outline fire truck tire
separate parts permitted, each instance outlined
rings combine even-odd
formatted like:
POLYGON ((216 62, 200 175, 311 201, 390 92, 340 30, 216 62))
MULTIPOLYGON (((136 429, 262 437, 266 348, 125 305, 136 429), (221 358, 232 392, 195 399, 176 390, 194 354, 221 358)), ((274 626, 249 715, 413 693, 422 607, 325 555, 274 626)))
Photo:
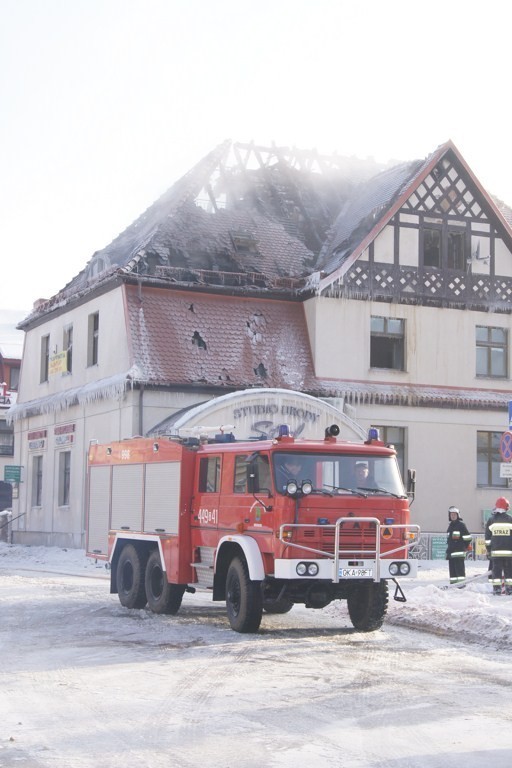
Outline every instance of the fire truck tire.
POLYGON ((166 575, 162 568, 159 550, 154 550, 149 557, 146 568, 145 581, 145 588, 148 606, 151 611, 158 614, 166 614, 175 615, 179 610, 186 587, 185 585, 169 584, 167 580, 166 575))
POLYGON ((250 633, 258 631, 261 621, 263 609, 263 603, 261 591, 261 583, 250 580, 247 564, 244 558, 237 557, 232 560, 229 566, 226 579, 226 603, 228 617, 232 630, 242 633, 250 633))
POLYGON ((140 609, 145 607, 147 601, 144 576, 146 563, 146 559, 143 554, 139 553, 132 544, 125 545, 119 557, 117 568, 117 587, 119 600, 124 607, 132 609, 140 609))
POLYGON ((357 584, 353 584, 347 598, 347 602, 350 619, 355 629, 359 631, 366 632, 374 631, 378 629, 382 626, 387 610, 388 604, 388 584, 386 580, 382 580, 378 583, 372 582, 368 582, 357 584))
POLYGON ((266 613, 273 614, 284 614, 289 612, 292 608, 294 604, 291 600, 284 598, 277 601, 263 601, 263 608, 266 613))

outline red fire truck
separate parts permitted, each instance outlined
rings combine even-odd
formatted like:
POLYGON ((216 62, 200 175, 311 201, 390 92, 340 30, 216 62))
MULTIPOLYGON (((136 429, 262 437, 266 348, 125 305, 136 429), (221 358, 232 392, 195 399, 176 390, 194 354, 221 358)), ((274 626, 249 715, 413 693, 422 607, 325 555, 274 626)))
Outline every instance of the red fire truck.
POLYGON ((225 601, 231 629, 240 632, 257 632, 263 613, 286 613, 297 602, 311 608, 323 608, 333 600, 346 599, 351 623, 360 631, 372 631, 381 627, 387 609, 389 580, 395 583, 395 600, 406 601, 396 577, 414 577, 417 573, 417 561, 408 558, 408 549, 419 534, 419 527, 410 523, 408 496, 414 496, 414 471, 409 471, 408 495, 404 489, 393 446, 381 443, 375 429, 364 443, 341 441, 337 424, 327 428, 323 440, 293 438, 284 424, 275 439, 237 442, 231 433, 183 439, 135 438, 104 445, 91 444, 88 457, 87 555, 107 562, 111 576, 110 593, 117 593, 122 605, 133 610, 147 607, 155 613, 177 614, 185 592, 209 590, 214 601, 225 601))

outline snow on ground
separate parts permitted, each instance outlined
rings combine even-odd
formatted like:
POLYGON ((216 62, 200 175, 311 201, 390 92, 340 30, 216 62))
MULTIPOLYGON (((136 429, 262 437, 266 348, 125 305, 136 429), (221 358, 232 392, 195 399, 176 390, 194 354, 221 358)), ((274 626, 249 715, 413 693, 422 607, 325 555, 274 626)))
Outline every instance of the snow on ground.
MULTIPOLYGON (((361 634, 352 629, 345 601, 338 601, 316 612, 299 605, 285 615, 265 615, 258 635, 243 635, 230 630, 224 604, 212 602, 208 594, 187 595, 178 617, 126 610, 109 591, 109 578, 103 562, 87 559, 83 550, 0 545, 0 645, 3 649, 0 685, 0 767, 53 768, 198 768, 294 768, 305 763, 311 768, 479 768, 511 768, 510 732, 512 705, 512 672, 507 655, 512 646, 512 596, 493 597, 486 581, 469 583, 464 590, 449 588, 447 562, 421 562, 419 579, 401 582, 408 602, 391 602, 382 631, 361 634)), ((468 563, 467 575, 484 574, 487 563, 468 563)))
MULTIPOLYGON (((407 600, 404 604, 393 600, 394 585, 390 582, 390 601, 386 622, 406 627, 415 628, 439 634, 455 635, 460 639, 494 647, 512 647, 512 596, 494 596, 486 578, 469 582, 464 589, 449 587, 447 561, 420 561, 418 578, 414 580, 403 579, 400 583, 407 600)), ((108 594, 108 573, 103 562, 87 558, 83 550, 65 549, 54 547, 27 547, 0 542, 0 569, 19 570, 34 570, 106 579, 105 594, 108 594)), ((487 560, 466 563, 466 577, 483 576, 487 570, 487 560)), ((334 602, 324 610, 332 616, 345 608, 341 602, 334 602)))

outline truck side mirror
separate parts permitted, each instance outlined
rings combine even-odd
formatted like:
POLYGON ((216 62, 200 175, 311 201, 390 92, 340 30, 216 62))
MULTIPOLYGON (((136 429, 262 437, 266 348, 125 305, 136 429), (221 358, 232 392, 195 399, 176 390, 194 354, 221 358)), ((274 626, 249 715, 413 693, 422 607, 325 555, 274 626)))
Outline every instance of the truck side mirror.
POLYGON ((264 503, 261 499, 256 496, 257 493, 261 493, 261 491, 266 491, 268 496, 271 497, 270 489, 260 488, 258 470, 256 466, 256 462, 253 460, 248 463, 247 468, 247 491, 252 494, 256 500, 260 502, 267 511, 271 511, 272 507, 264 503))
POLYGON ((408 469, 407 489, 407 493, 411 496, 411 502, 413 501, 415 496, 416 476, 416 469, 408 469))

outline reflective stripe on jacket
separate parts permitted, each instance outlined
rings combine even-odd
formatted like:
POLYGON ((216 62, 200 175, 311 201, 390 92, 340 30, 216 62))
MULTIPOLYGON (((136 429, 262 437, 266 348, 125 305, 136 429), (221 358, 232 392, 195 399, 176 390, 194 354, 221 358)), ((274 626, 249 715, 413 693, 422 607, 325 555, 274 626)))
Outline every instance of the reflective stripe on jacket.
POLYGON ((464 558, 468 547, 471 542, 471 536, 464 522, 459 518, 456 520, 450 522, 447 531, 448 535, 447 540, 447 556, 450 558, 464 558))

